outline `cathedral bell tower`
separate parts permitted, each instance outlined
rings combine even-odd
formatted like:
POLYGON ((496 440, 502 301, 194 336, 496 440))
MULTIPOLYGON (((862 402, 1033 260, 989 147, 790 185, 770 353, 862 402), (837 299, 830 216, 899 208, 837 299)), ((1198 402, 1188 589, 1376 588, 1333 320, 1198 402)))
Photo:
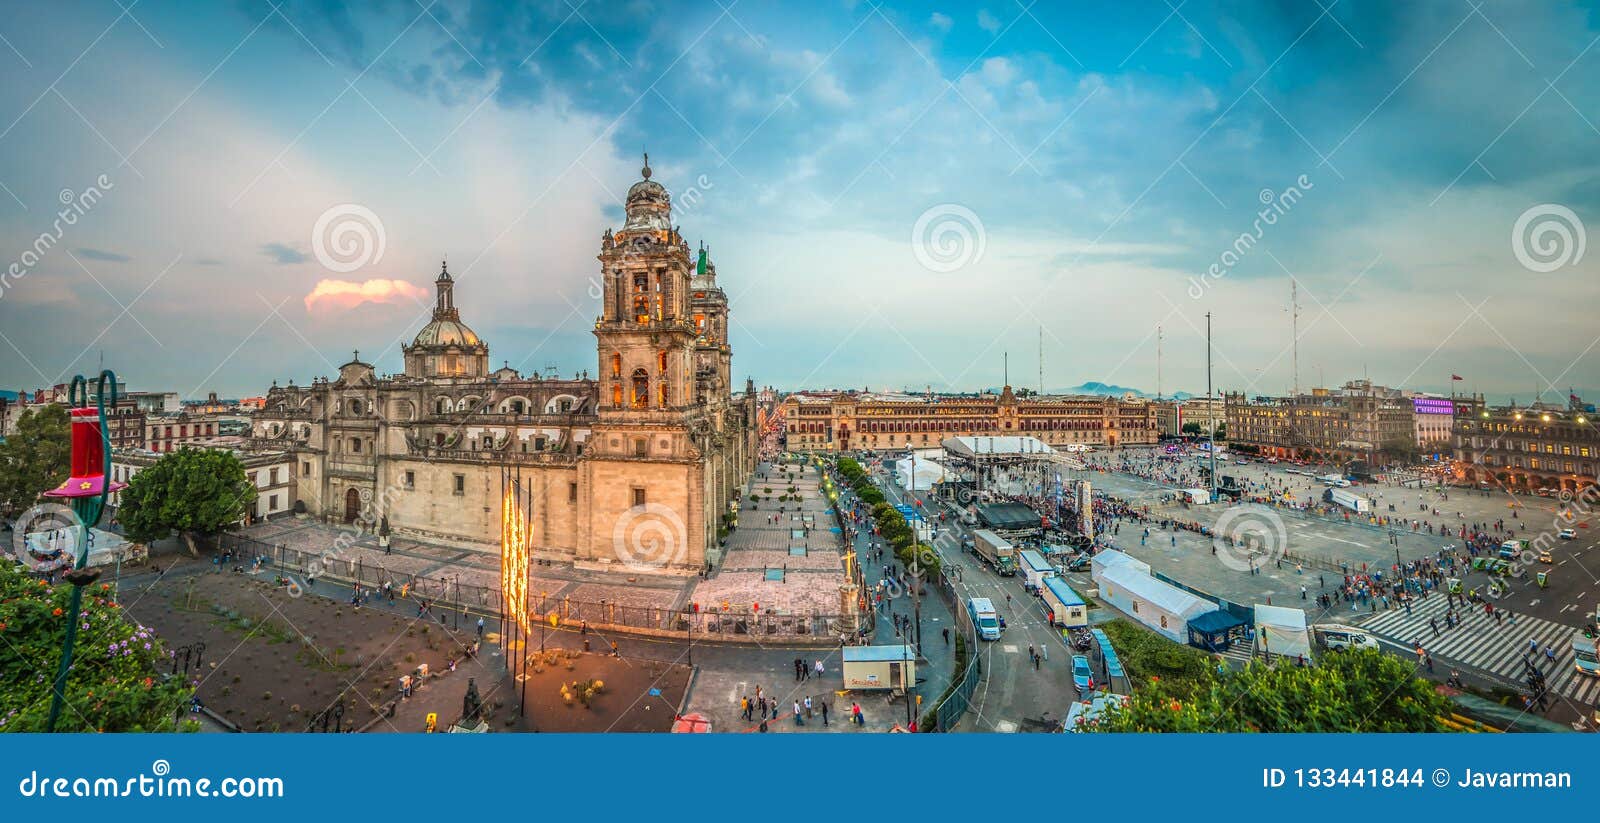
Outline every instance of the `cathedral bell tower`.
POLYGON ((653 181, 647 155, 640 180, 626 194, 626 224, 617 232, 605 231, 600 254, 603 306, 594 328, 598 346, 600 388, 599 411, 602 417, 630 416, 636 413, 677 411, 694 404, 695 381, 693 353, 696 333, 689 311, 691 267, 688 245, 672 225, 670 196, 662 185, 653 181))

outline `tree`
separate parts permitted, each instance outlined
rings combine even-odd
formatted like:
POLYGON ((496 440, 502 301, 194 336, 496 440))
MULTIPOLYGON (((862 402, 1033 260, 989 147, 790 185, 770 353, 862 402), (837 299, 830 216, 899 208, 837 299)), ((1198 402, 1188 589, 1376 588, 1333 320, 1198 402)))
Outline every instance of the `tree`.
POLYGON ((147 543, 165 538, 175 531, 183 538, 191 554, 198 556, 195 535, 210 536, 240 521, 253 507, 257 493, 255 486, 247 478, 238 457, 228 451, 183 448, 166 454, 153 465, 134 475, 121 495, 122 504, 117 517, 131 541, 147 543))
POLYGON ((1178 732, 1431 732, 1446 730, 1438 719, 1450 711, 1450 702, 1427 681, 1416 677, 1409 662, 1374 650, 1347 650, 1326 654, 1317 665, 1301 667, 1282 660, 1274 667, 1255 661, 1242 670, 1223 673, 1208 672, 1204 682, 1189 690, 1181 684, 1157 679, 1141 687, 1125 706, 1106 713, 1091 728, 1095 731, 1178 732))
MULTIPOLYGON (((102 584, 85 591, 72 667, 68 677, 63 710, 56 731, 97 732, 172 731, 176 715, 192 691, 191 683, 170 676, 171 656, 155 633, 133 622, 106 595, 110 586, 102 584)), ((75 616, 65 614, 72 586, 51 586, 24 573, 17 564, 0 563, 0 644, 0 732, 44 732, 52 699, 52 677, 57 667, 67 621, 75 616)))
POLYGON ((1202 431, 1202 426, 1197 422, 1186 422, 1181 427, 1181 433, 1186 434, 1192 434, 1199 435, 1202 431))
POLYGON ((14 512, 20 512, 32 506, 43 492, 55 488, 65 481, 69 473, 71 452, 68 414, 62 406, 51 404, 41 408, 24 411, 18 419, 15 432, 0 445, 0 506, 14 512))

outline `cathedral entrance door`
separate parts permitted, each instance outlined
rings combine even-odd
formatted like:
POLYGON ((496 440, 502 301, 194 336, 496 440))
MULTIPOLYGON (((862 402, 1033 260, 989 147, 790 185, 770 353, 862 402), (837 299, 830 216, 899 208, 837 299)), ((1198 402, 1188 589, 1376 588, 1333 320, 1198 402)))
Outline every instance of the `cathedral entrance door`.
POLYGON ((354 488, 349 488, 345 496, 345 504, 344 523, 353 523, 359 515, 360 501, 358 490, 354 488))

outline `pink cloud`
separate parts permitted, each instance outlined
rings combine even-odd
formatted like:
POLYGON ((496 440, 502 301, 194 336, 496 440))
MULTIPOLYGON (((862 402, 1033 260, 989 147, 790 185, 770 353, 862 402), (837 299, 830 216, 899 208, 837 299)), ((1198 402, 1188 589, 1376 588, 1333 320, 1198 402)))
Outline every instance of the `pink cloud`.
POLYGON ((362 303, 395 304, 419 301, 428 294, 425 290, 406 281, 380 278, 358 282, 329 279, 321 280, 304 299, 307 311, 314 313, 329 313, 349 310, 362 303))

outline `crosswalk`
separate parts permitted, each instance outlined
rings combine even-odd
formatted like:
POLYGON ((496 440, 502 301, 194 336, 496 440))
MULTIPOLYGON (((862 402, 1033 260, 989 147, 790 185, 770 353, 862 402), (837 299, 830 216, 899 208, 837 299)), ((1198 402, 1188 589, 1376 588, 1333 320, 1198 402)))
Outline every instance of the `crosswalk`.
POLYGON ((1455 628, 1446 628, 1444 615, 1449 605, 1445 595, 1432 595, 1424 600, 1414 601, 1411 613, 1398 609, 1371 614, 1359 621, 1363 629, 1408 648, 1419 642, 1440 663, 1456 664, 1489 672, 1518 684, 1524 681, 1523 655, 1530 651, 1529 640, 1538 641, 1539 653, 1530 657, 1544 673, 1550 690, 1586 706, 1600 702, 1600 679, 1577 674, 1570 640, 1577 630, 1573 627, 1533 617, 1519 616, 1514 626, 1499 622, 1485 614, 1481 605, 1466 604, 1456 610, 1461 619, 1455 628), (1554 645, 1556 656, 1553 664, 1545 657, 1544 648, 1554 645), (1437 624, 1441 634, 1435 638, 1430 619, 1437 624))

